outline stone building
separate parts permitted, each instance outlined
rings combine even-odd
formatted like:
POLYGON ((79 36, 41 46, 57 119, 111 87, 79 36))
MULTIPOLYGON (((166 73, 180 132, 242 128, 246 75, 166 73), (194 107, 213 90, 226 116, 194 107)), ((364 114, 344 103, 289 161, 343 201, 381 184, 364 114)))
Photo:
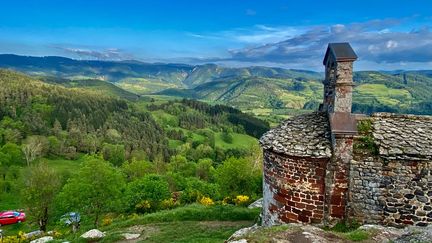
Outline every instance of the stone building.
POLYGON ((330 43, 327 49, 323 63, 325 66, 324 99, 319 111, 291 118, 265 134, 260 140, 264 155, 263 206, 263 225, 271 225, 290 222, 321 223, 330 224, 346 219, 355 219, 365 223, 378 223, 397 226, 412 224, 424 226, 432 223, 432 117, 426 116, 400 115, 383 113, 375 114, 370 117, 352 114, 352 92, 354 85, 352 77, 353 62, 358 58, 348 43, 330 43))

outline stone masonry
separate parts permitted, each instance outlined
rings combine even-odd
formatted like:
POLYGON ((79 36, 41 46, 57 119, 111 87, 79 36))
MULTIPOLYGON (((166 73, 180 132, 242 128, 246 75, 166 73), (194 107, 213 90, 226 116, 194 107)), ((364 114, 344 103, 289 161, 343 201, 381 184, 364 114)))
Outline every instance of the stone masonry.
POLYGON ((333 224, 341 220, 353 219, 366 223, 376 223, 395 226, 413 225, 422 226, 432 225, 432 117, 378 113, 370 117, 362 117, 351 114, 353 82, 352 77, 353 62, 358 58, 348 43, 333 43, 328 46, 323 63, 326 73, 324 82, 324 99, 319 111, 290 118, 277 127, 264 134, 259 141, 264 150, 263 211, 263 225, 271 225, 290 222, 297 222, 323 224, 333 224), (370 126, 367 133, 357 134, 357 120, 367 121, 370 126))

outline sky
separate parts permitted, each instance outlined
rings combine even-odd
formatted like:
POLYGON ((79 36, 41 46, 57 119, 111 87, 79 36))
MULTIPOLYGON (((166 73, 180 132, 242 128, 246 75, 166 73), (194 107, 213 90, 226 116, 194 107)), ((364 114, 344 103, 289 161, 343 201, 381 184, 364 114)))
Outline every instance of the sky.
POLYGON ((432 0, 351 0, 339 1, 303 0, 299 1, 279 0, 152 0, 121 0, 117 1, 107 0, 35 0, 31 1, 9 0, 1 0, 0 17, 0 53, 9 53, 34 56, 63 56, 79 59, 120 60, 137 60, 145 62, 170 62, 196 64, 215 63, 226 66, 271 66, 298 69, 322 70, 322 59, 328 42, 350 42, 359 57, 355 67, 360 70, 432 69, 432 0))

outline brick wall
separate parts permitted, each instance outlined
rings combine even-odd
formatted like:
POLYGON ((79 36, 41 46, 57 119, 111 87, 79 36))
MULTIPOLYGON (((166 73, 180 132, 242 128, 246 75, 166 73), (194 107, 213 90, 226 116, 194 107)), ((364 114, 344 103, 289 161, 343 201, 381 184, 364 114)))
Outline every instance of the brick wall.
POLYGON ((264 182, 263 225, 272 225, 285 222, 321 223, 324 215, 324 196, 325 190, 324 186, 325 174, 325 170, 329 159, 322 159, 287 156, 264 150, 264 182))
POLYGON ((333 157, 327 167, 326 171, 325 188, 326 186, 325 199, 325 210, 326 214, 325 217, 328 222, 332 224, 337 221, 346 217, 346 210, 348 194, 350 164, 352 157, 353 140, 352 136, 342 136, 333 139, 333 157))

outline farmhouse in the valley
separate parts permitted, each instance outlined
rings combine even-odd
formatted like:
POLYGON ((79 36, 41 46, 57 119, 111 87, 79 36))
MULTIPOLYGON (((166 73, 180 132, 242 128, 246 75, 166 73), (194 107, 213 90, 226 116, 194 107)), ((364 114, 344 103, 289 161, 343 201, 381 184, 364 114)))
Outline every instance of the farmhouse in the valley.
POLYGON ((385 113, 378 113, 368 117, 351 114, 353 86, 353 63, 358 57, 348 43, 332 43, 328 46, 323 62, 325 66, 324 99, 319 111, 290 118, 277 127, 264 134, 260 141, 264 151, 264 178, 263 225, 270 225, 291 222, 318 223, 332 223, 345 219, 354 219, 364 223, 376 223, 397 226, 410 225, 425 226, 432 223, 432 116, 401 115, 385 113))

